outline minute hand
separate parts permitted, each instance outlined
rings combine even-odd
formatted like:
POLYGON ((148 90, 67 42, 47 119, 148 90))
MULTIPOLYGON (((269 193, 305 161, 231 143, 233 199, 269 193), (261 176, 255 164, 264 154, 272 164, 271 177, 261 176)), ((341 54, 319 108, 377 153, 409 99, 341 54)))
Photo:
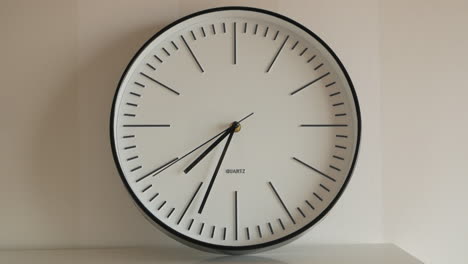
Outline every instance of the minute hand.
POLYGON ((192 170, 203 158, 217 146, 233 129, 234 123, 214 142, 196 159, 184 170, 185 175, 186 174, 192 170))
POLYGON ((202 202, 198 211, 199 214, 201 214, 204 208, 206 202, 211 190, 217 175, 222 163, 230 143, 234 133, 237 122, 230 128, 229 136, 226 143, 217 165, 215 169, 214 173, 203 198, 202 202))

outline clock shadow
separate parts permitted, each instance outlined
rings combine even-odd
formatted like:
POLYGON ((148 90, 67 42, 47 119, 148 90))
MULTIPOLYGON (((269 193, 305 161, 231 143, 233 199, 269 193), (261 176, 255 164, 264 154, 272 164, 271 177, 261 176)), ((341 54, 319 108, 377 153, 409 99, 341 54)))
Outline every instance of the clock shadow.
POLYGON ((259 264, 286 264, 285 262, 274 259, 261 256, 244 255, 241 255, 237 256, 226 256, 216 257, 208 259, 198 262, 199 264, 208 263, 213 263, 234 264, 252 263, 259 264))

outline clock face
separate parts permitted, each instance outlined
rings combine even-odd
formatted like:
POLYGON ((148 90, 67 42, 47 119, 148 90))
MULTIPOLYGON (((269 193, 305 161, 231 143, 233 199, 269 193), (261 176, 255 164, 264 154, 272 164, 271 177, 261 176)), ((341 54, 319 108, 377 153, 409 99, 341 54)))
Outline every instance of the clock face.
POLYGON ((359 105, 351 82, 343 66, 328 46, 314 34, 299 24, 285 17, 263 10, 236 7, 213 9, 197 13, 171 24, 148 41, 130 63, 121 80, 115 95, 111 119, 111 140, 116 163, 123 180, 133 199, 148 218, 165 232, 179 240, 202 249, 234 253, 247 252, 274 247, 288 242, 319 221, 333 207, 349 180, 359 147, 360 129, 359 105))

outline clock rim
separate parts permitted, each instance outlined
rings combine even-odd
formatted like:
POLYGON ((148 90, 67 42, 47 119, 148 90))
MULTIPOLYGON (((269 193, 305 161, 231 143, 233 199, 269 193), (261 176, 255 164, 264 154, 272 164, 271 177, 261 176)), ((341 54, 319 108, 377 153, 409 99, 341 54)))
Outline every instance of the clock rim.
POLYGON ((116 89, 113 100, 110 115, 110 140, 114 161, 122 181, 137 207, 151 223, 164 233, 178 241, 189 246, 202 250, 216 253, 239 254, 243 254, 263 251, 279 247, 292 241, 305 234, 305 232, 320 222, 329 212, 335 205, 341 197, 347 186, 352 176, 359 153, 362 125, 360 108, 356 92, 351 79, 342 62, 331 48, 317 35, 309 29, 298 22, 290 18, 272 11, 259 8, 240 6, 225 6, 201 10, 183 17, 169 24, 157 32, 143 44, 141 48, 137 51, 128 64, 123 72, 116 89), (114 135, 114 122, 117 98, 123 81, 127 76, 128 72, 133 65, 135 61, 140 55, 156 38, 176 25, 197 16, 220 11, 231 11, 236 10, 262 13, 281 19, 298 27, 319 42, 334 59, 343 73, 350 88, 354 103, 356 112, 357 126, 357 131, 354 155, 348 174, 342 186, 337 194, 326 208, 314 219, 299 229, 287 235, 268 242, 245 246, 227 246, 208 243, 187 236, 173 229, 161 221, 150 212, 142 203, 130 187, 125 177, 118 158, 114 135))

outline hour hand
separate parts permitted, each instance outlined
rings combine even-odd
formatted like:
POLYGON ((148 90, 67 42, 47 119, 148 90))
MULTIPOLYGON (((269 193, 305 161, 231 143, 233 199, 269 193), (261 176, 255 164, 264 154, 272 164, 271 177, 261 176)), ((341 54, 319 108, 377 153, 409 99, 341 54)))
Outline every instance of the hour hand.
POLYGON ((192 170, 199 162, 217 146, 225 137, 229 135, 232 130, 236 130, 234 129, 238 126, 238 122, 234 122, 218 139, 214 142, 196 159, 184 170, 185 175, 186 174, 192 170))

